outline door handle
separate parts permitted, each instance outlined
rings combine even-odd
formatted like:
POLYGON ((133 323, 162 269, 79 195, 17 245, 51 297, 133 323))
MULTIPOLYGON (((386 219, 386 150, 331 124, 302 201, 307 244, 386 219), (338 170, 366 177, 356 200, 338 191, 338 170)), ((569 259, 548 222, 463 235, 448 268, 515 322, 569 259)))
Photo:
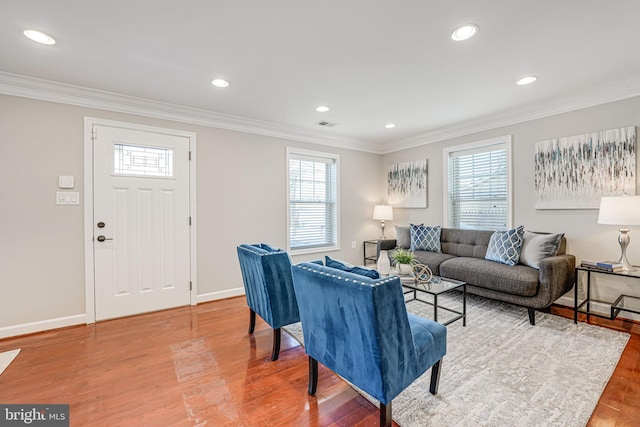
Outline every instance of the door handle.
POLYGON ((100 242, 104 242, 106 240, 113 240, 113 238, 108 238, 103 235, 99 235, 97 238, 98 241, 100 242))

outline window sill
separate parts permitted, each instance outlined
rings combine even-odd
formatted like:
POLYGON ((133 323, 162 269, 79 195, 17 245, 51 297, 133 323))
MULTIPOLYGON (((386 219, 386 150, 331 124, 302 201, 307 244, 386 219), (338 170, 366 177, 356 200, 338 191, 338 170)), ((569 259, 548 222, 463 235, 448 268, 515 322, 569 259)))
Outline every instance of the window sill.
POLYGON ((333 246, 329 247, 319 247, 304 249, 298 249, 294 250, 290 249, 288 251, 292 256, 297 255, 301 255, 319 253, 338 251, 340 250, 340 246, 333 246))

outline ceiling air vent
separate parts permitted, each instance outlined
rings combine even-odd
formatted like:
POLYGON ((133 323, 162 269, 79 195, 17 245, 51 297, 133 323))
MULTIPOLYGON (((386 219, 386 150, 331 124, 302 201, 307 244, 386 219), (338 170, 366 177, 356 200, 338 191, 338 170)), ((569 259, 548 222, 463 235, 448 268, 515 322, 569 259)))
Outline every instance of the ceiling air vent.
POLYGON ((332 123, 327 121, 321 121, 317 123, 318 125, 326 127, 332 127, 336 126, 336 123, 332 123))

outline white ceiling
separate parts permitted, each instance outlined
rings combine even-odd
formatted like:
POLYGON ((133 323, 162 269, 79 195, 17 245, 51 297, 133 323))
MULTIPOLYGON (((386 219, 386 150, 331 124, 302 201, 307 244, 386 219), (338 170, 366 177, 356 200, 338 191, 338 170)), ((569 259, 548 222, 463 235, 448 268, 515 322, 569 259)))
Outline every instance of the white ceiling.
POLYGON ((221 120, 239 120, 257 127, 285 129, 380 152, 608 101, 640 95, 640 1, 636 0, 476 0, 424 1, 392 0, 326 0, 318 2, 295 0, 202 0, 174 1, 2 0, 0 6, 0 71, 197 109, 221 120), (480 26, 480 32, 470 40, 455 43, 449 36, 456 27, 471 22, 480 26), (23 29, 37 29, 52 35, 58 42, 53 46, 38 45, 22 36, 23 29), (516 86, 516 79, 532 73, 540 78, 530 86, 516 86), (229 88, 219 89, 209 84, 215 76, 231 81, 229 88), (328 113, 317 113, 314 108, 322 103, 332 107, 328 113), (338 125, 326 129, 315 124, 323 119, 338 125), (389 121, 398 124, 393 130, 383 128, 389 121))

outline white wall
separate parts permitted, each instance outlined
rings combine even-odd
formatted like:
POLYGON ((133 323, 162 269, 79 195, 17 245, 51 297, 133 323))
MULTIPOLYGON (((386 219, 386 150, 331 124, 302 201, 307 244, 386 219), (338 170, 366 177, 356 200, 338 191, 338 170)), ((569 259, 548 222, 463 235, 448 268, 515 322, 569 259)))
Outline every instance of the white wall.
MULTIPOLYGON (((355 263, 362 263, 362 241, 377 236, 378 226, 371 218, 373 205, 381 201, 384 180, 380 174, 381 156, 367 153, 213 128, 17 97, 0 95, 0 303, 0 338, 31 330, 83 322, 85 310, 85 294, 83 234, 84 173, 83 168, 83 129, 85 116, 195 132, 197 136, 197 205, 198 293, 200 302, 242 293, 242 282, 235 249, 238 244, 268 242, 282 247, 286 246, 286 225, 285 148, 291 146, 340 154, 341 164, 341 250, 330 255, 355 263), (56 206, 55 199, 59 175, 73 175, 82 200, 80 206, 56 206), (357 249, 351 249, 351 241, 357 241, 357 249)), ((295 262, 320 257, 322 253, 293 258, 295 262)))
MULTIPOLYGON (((620 248, 617 242, 618 227, 597 224, 598 210, 536 210, 534 206, 534 145, 537 141, 607 129, 640 124, 640 97, 625 100, 518 124, 392 153, 383 156, 382 173, 384 177, 388 165, 413 159, 428 159, 428 209, 394 209, 395 224, 406 225, 411 222, 438 225, 443 223, 443 147, 468 143, 511 134, 513 138, 513 166, 514 226, 523 224, 528 230, 553 232, 564 232, 567 239, 567 252, 576 255, 579 264, 581 259, 617 260, 620 254, 620 248)), ((640 279, 609 279, 603 275, 597 275, 596 296, 611 301, 621 292, 640 295, 640 279)), ((631 227, 628 257, 631 263, 640 265, 640 227, 631 227)), ((570 301, 563 299, 566 304, 570 301)))
MULTIPOLYGON (((442 147, 513 134, 514 178, 514 222, 532 230, 564 232, 568 240, 568 251, 581 259, 618 259, 617 227, 597 225, 597 210, 535 210, 533 199, 533 145, 535 141, 605 129, 640 124, 640 97, 395 152, 383 156, 207 127, 16 97, 0 95, 0 289, 0 338, 26 330, 83 322, 85 309, 83 233, 83 129, 85 116, 191 131, 197 134, 198 293, 202 301, 236 294, 243 288, 234 246, 243 242, 267 242, 284 247, 286 243, 285 192, 285 148, 289 146, 336 153, 341 157, 341 251, 330 254, 353 263, 362 263, 362 240, 378 237, 380 224, 370 219, 373 205, 384 201, 385 176, 387 164, 418 158, 429 158, 429 207, 425 209, 395 209, 395 223, 405 225, 411 222, 442 224, 442 147), (54 198, 59 174, 76 176, 76 190, 81 192, 81 206, 56 206, 54 198), (357 249, 351 249, 351 241, 357 241, 357 249)), ((638 294, 639 282, 632 280, 606 280, 599 278, 596 285, 603 299, 612 299, 621 291, 638 294)), ((628 254, 631 263, 640 264, 640 228, 632 229, 628 254)), ((297 261, 320 258, 320 254, 293 258, 297 261)), ((389 222, 387 235, 393 235, 393 222, 389 222)))

